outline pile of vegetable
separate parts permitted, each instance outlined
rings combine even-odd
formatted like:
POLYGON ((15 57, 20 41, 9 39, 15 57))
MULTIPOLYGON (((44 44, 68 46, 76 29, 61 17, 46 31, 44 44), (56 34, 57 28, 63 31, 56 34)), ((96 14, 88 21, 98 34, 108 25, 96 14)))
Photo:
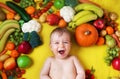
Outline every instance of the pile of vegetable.
MULTIPOLYGON (((118 23, 115 22, 118 18, 118 17, 117 13, 113 12, 109 12, 98 6, 94 4, 84 3, 80 3, 79 0, 15 0, 11 1, 7 1, 4 3, 0 2, 0 21, 5 24, 0 24, 0 44, 2 44, 2 46, 0 49, 0 77, 9 79, 12 78, 21 78, 22 76, 25 72, 25 68, 27 68, 31 66, 33 61, 32 60, 27 54, 32 53, 32 50, 36 47, 42 45, 42 40, 39 34, 41 30, 42 24, 43 23, 47 23, 51 26, 59 27, 63 28, 67 28, 74 33, 76 42, 79 46, 87 47, 96 45, 98 46, 103 45, 107 45, 108 49, 107 50, 107 54, 105 58, 105 62, 110 66, 112 65, 112 67, 116 70, 120 71, 120 57, 119 59, 120 51, 120 31, 118 28, 118 23), (13 25, 13 27, 8 27, 6 26, 10 26, 13 25), (9 23, 4 23, 6 21, 9 23), (5 9, 6 11, 2 10, 5 9)), ((93 78, 89 78, 89 77, 93 77, 93 73, 86 71, 86 75, 91 75, 85 79, 95 79, 93 78)))

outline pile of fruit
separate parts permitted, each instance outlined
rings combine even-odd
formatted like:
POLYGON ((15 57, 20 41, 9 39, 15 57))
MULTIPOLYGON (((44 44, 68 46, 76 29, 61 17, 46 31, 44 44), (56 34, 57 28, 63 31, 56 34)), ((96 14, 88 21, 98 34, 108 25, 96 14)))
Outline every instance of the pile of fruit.
POLYGON ((115 22, 118 18, 118 17, 117 13, 113 12, 109 12, 106 10, 94 4, 84 3, 80 3, 79 0, 14 0, 10 1, 6 1, 5 3, 0 2, 0 22, 1 20, 0 29, 0 46, 1 44, 0 51, 0 74, 1 72, 0 78, 8 77, 10 79, 11 77, 20 78, 25 72, 25 68, 31 67, 32 63, 32 59, 28 56, 29 52, 30 54, 34 48, 40 45, 42 45, 42 41, 40 37, 39 32, 41 31, 41 27, 42 23, 47 23, 51 26, 59 27, 63 28, 67 28, 74 33, 75 37, 76 43, 80 46, 86 47, 96 45, 100 46, 101 45, 107 45, 108 47, 107 51, 107 55, 105 58, 105 60, 108 65, 112 65, 114 69, 119 70, 120 70, 120 60, 119 56, 120 48, 120 31, 118 28, 118 23, 115 22), (2 10, 5 9, 6 11, 2 10))
POLYGON ((95 70, 92 66, 91 69, 86 69, 85 72, 85 76, 86 78, 84 79, 95 79, 95 78, 94 74, 95 70))

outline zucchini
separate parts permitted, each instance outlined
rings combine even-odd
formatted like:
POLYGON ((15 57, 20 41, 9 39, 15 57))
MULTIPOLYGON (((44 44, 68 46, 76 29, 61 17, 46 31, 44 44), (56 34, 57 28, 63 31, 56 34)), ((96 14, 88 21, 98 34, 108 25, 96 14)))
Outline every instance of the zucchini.
POLYGON ((30 19, 31 21, 31 18, 26 12, 24 9, 24 8, 21 7, 14 3, 10 1, 6 1, 6 5, 8 6, 18 13, 25 22, 29 21, 30 19))

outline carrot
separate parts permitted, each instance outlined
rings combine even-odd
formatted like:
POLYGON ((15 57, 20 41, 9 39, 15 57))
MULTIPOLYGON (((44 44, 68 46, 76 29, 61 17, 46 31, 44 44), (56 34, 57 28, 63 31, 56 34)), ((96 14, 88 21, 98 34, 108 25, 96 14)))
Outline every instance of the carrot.
POLYGON ((67 22, 63 19, 60 19, 59 24, 58 22, 58 27, 66 27, 67 26, 67 22))
POLYGON ((118 47, 120 47, 120 42, 118 38, 115 34, 110 35, 116 40, 118 47))
POLYGON ((7 76, 8 75, 4 72, 1 72, 2 79, 8 79, 7 76))
POLYGON ((8 50, 14 50, 15 49, 15 45, 14 42, 9 41, 8 43, 7 41, 6 48, 8 50))
POLYGON ((101 36, 102 37, 99 37, 96 43, 98 45, 104 45, 105 42, 105 38, 101 36))
POLYGON ((6 53, 7 51, 5 48, 1 53, 0 51, 0 56, 6 53))
POLYGON ((13 13, 16 14, 16 12, 5 4, 1 2, 0 3, 0 7, 4 8, 4 9, 8 10, 8 11, 13 13))
POLYGON ((35 12, 35 7, 31 6, 29 6, 25 8, 26 12, 31 15, 32 14, 35 12))
POLYGON ((6 18, 9 19, 14 19, 15 15, 14 13, 10 12, 9 11, 6 15, 6 18))

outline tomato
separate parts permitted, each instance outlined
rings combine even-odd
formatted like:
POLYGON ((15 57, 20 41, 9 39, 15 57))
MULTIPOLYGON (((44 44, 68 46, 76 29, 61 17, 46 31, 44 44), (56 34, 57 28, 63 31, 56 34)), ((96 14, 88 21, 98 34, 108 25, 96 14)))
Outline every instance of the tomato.
POLYGON ((64 0, 55 0, 54 5, 55 8, 59 9, 63 7, 65 5, 64 0))

